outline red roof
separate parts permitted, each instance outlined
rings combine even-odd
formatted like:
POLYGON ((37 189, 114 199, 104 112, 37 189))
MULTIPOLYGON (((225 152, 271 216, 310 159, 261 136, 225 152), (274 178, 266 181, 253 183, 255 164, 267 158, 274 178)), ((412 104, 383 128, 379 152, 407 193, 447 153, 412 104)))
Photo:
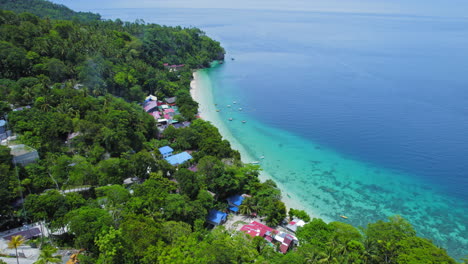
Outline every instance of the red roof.
POLYGON ((283 243, 289 246, 293 240, 293 238, 289 236, 285 236, 284 241, 283 239, 283 243))
POLYGON ((245 225, 239 230, 242 231, 243 231, 253 237, 258 236, 264 237, 267 232, 272 232, 275 230, 263 224, 253 221, 252 223, 245 225))
POLYGON ((289 246, 285 244, 281 244, 280 249, 280 251, 284 254, 288 251, 289 247, 289 246))

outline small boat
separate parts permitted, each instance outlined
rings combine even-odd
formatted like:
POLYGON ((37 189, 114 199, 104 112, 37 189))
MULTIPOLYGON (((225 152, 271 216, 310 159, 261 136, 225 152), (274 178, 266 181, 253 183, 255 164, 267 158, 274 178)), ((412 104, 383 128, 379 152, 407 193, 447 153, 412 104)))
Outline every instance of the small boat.
POLYGON ((239 108, 239 111, 242 111, 242 108, 239 108))
POLYGON ((246 123, 245 119, 244 121, 243 119, 242 123, 246 123))
POLYGON ((253 162, 250 163, 252 164, 259 164, 261 162, 257 161, 253 161, 253 162))
POLYGON ((348 217, 343 215, 340 215, 341 218, 348 219, 348 217))
POLYGON ((236 59, 232 58, 230 59, 233 61, 236 59))
POLYGON ((227 105, 227 107, 231 107, 231 105, 227 105))
POLYGON ((232 121, 233 119, 234 118, 229 118, 229 121, 232 121))
POLYGON ((217 108, 216 112, 220 112, 219 108, 218 110, 217 108))
POLYGON ((266 157, 262 156, 261 155, 260 159, 264 159, 266 157))
POLYGON ((234 101, 233 100, 233 104, 236 104, 238 102, 234 101))

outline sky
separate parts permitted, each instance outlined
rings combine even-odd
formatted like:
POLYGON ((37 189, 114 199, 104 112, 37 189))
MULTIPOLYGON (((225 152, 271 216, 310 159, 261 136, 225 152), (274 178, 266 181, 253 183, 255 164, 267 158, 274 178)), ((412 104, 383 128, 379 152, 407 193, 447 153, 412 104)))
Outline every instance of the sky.
POLYGON ((89 11, 98 9, 117 8, 160 8, 164 7, 171 8, 225 8, 248 9, 264 9, 281 10, 304 11, 341 12, 376 13, 430 16, 453 17, 464 17, 468 18, 468 14, 464 11, 468 10, 468 1, 464 0, 233 0, 127 0, 62 0, 52 0, 52 2, 63 4, 75 10, 82 11, 89 11))

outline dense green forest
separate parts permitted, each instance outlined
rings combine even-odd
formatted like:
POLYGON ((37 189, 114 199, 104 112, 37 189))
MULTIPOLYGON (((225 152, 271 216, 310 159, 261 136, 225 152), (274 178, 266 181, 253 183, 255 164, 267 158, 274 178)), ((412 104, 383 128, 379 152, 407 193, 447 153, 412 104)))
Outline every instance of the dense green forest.
POLYGON ((63 5, 53 3, 48 1, 42 0, 0 0, 0 5, 3 10, 9 10, 18 13, 28 12, 43 18, 47 17, 53 19, 72 20, 76 20, 84 22, 87 21, 100 20, 100 15, 89 12, 76 12, 63 5))
POLYGON ((198 105, 188 93, 193 69, 209 67, 211 61, 224 59, 224 49, 198 29, 160 26, 141 22, 101 21, 98 15, 73 12, 65 7, 38 0, 34 1, 1 1, 1 7, 24 13, 0 10, 0 118, 7 118, 9 128, 19 136, 16 141, 38 149, 40 160, 25 166, 14 165, 8 146, 0 146, 0 229, 5 230, 22 224, 43 221, 49 231, 67 231, 40 241, 45 250, 49 244, 55 247, 86 249, 79 257, 82 263, 379 263, 457 263, 428 239, 417 237, 410 223, 397 216, 358 229, 348 224, 339 222, 326 223, 319 219, 311 219, 302 211, 292 210, 290 214, 310 222, 296 232, 300 245, 283 255, 277 251, 277 246, 260 237, 251 238, 243 233, 230 231, 221 226, 209 230, 204 222, 210 209, 227 210, 226 198, 235 194, 250 194, 240 208, 240 213, 249 215, 254 212, 269 226, 279 226, 288 215, 281 197, 281 192, 273 181, 259 182, 259 166, 242 164, 239 155, 210 123, 196 118, 198 105), (178 119, 192 121, 189 127, 177 128, 170 126, 161 133, 157 128, 155 119, 144 111, 141 104, 149 93, 161 98, 176 96, 181 115, 178 119), (177 167, 172 166, 159 154, 158 147, 170 145, 176 153, 191 150, 193 159, 177 167), (139 178, 141 182, 130 187, 122 182, 128 178, 139 178), (167 68, 165 63, 186 65, 175 72, 167 68), (87 187, 85 192, 62 192, 77 187, 87 187), (13 108, 31 106, 17 111, 13 108), (197 171, 188 170, 196 164, 197 171), (17 203, 22 196, 25 203, 17 203))

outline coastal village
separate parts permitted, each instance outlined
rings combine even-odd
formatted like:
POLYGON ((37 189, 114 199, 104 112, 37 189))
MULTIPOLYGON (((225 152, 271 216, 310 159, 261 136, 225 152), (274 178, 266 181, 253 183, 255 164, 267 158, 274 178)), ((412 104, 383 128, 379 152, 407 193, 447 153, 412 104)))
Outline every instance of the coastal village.
MULTIPOLYGON (((306 223, 300 219, 286 219, 275 229, 264 224, 262 220, 255 212, 245 215, 240 213, 243 201, 251 195, 245 194, 238 194, 230 197, 225 201, 227 210, 222 211, 211 208, 206 218, 206 228, 215 228, 223 226, 231 232, 241 232, 250 237, 262 237, 274 249, 284 254, 298 246, 299 242, 294 234, 298 228, 306 223)), ((167 127, 172 126, 176 128, 190 127, 191 122, 179 122, 176 117, 180 115, 176 97, 166 98, 159 100, 153 95, 148 95, 142 105, 143 110, 154 118, 157 124, 158 130, 162 133, 167 127)), ((37 162, 40 158, 36 150, 26 145, 18 143, 17 136, 9 130, 7 120, 1 119, 0 124, 0 134, 1 144, 10 148, 10 153, 13 157, 13 163, 19 166, 24 166, 37 162)), ((27 241, 46 236, 62 235, 64 231, 57 233, 50 232, 42 221, 11 229, 0 233, 0 250, 11 257, 15 256, 14 250, 8 247, 8 243, 15 237, 20 236, 27 241)), ((193 163, 190 149, 176 154, 170 146, 163 146, 158 149, 162 158, 177 169, 181 165, 188 165, 188 169, 197 172, 197 164, 193 163)), ((22 263, 33 263, 37 260, 40 253, 39 249, 30 244, 25 244, 20 247, 21 252, 18 256, 22 259, 22 263)), ((67 264, 77 263, 77 257, 82 252, 76 249, 58 251, 67 264)), ((126 178, 122 184, 131 191, 133 185, 144 183, 140 178, 126 178)), ((90 186, 78 186, 72 189, 60 191, 63 195, 67 193, 88 191, 90 186)), ((76 137, 80 136, 81 132, 73 132, 68 135, 67 140, 63 143, 70 145, 76 137)), ((14 109, 13 111, 20 111, 31 108, 27 106, 14 109)), ((14 259, 0 256, 0 258, 10 263, 14 259)), ((21 206, 24 200, 17 200, 17 206, 21 206)), ((209 192, 215 199, 217 194, 209 192)), ((177 183, 177 179, 171 178, 173 182, 177 183)), ((177 70, 177 66, 170 69, 177 70)))
MULTIPOLYGON (((249 70, 246 53, 224 49, 221 43, 196 26, 169 26, 137 19, 133 22, 105 18, 91 12, 77 12, 48 0, 17 1, 4 0, 0 9, 0 68, 0 264, 93 263, 140 264, 165 263, 277 263, 438 263, 457 264, 442 247, 448 246, 455 257, 462 256, 466 229, 461 215, 460 225, 453 227, 452 216, 425 221, 427 228, 414 227, 400 215, 392 216, 386 201, 399 205, 407 201, 400 199, 381 199, 378 207, 351 213, 354 203, 343 205, 340 212, 350 212, 348 221, 344 215, 321 219, 315 217, 326 212, 316 212, 313 219, 304 209, 330 205, 348 193, 342 191, 346 186, 331 173, 322 173, 322 164, 312 171, 303 163, 296 162, 298 156, 312 159, 288 143, 299 141, 286 136, 267 140, 277 133, 257 121, 251 113, 262 113, 265 108, 244 96, 245 90, 217 91, 218 79, 211 79, 217 68, 249 70), (324 191, 340 194, 328 200, 305 177, 325 180, 333 187, 324 191), (427 230, 437 225, 446 233, 440 240, 430 241, 427 230), (230 126, 225 128, 209 115, 217 112, 230 126), (244 162, 256 155, 260 161, 244 162), (242 137, 242 142, 236 142, 234 136, 242 137), (292 167, 302 169, 296 174, 292 167), (231 137, 230 132, 242 131, 231 137), (256 142, 268 145, 265 149, 256 142)), ((199 20, 198 14, 185 11, 171 18, 172 23, 184 18, 188 24, 193 14, 199 20)), ((247 72, 228 77, 235 83, 243 83, 252 76, 247 72)), ((436 217, 447 210, 426 211, 436 217)), ((376 193, 380 190, 372 185, 368 189, 376 193)), ((273 97, 273 93, 251 93, 273 97)), ((311 149, 307 144, 299 144, 302 149, 311 149)), ((314 158, 306 164, 319 164, 314 158)), ((241 32, 224 30, 230 35, 241 32)), ((150 20, 162 18, 153 14, 150 20)))

